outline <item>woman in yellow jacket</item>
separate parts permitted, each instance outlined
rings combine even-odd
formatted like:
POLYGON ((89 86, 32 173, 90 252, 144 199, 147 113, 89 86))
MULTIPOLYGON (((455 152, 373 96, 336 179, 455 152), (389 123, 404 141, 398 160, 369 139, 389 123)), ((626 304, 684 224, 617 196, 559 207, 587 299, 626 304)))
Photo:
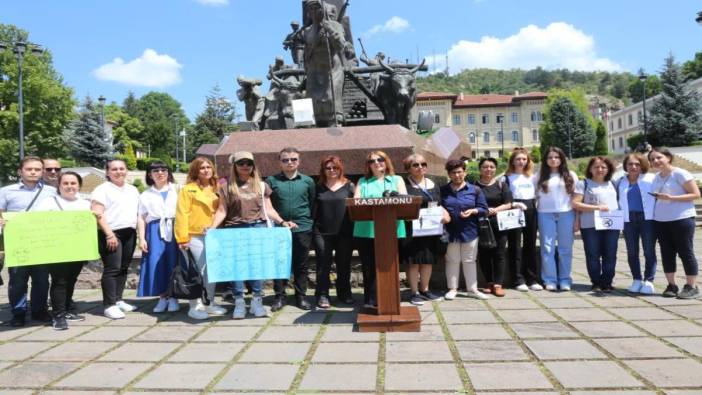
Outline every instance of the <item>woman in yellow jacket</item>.
POLYGON ((227 310, 215 304, 214 299, 215 283, 209 283, 205 266, 206 261, 205 254, 205 233, 207 228, 211 226, 213 218, 218 206, 219 199, 216 193, 217 187, 217 176, 212 162, 208 158, 198 157, 191 162, 187 178, 187 184, 180 190, 177 203, 175 223, 175 234, 176 240, 183 253, 190 251, 195 259, 203 280, 205 293, 201 299, 190 300, 190 307, 188 316, 194 319, 206 319, 210 315, 225 315, 227 310))

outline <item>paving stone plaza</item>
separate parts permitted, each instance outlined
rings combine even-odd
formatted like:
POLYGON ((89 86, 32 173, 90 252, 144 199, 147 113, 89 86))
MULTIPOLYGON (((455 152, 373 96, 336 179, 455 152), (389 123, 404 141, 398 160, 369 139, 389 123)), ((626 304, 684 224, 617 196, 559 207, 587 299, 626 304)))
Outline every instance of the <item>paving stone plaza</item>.
MULTIPOLYGON (((187 318, 183 302, 181 313, 150 314, 156 299, 130 299, 140 306, 141 312, 127 314, 127 319, 112 321, 102 316, 100 290, 80 290, 77 296, 88 320, 72 324, 68 331, 54 331, 50 326, 0 327, 0 394, 224 393, 340 393, 617 394, 702 394, 702 300, 665 299, 659 296, 631 297, 624 290, 630 283, 624 245, 620 239, 616 284, 618 292, 603 297, 590 294, 580 239, 575 242, 574 291, 563 293, 508 291, 506 297, 480 301, 464 297, 420 306, 423 319, 421 333, 361 333, 354 331, 355 309, 335 307, 327 311, 304 312, 290 305, 264 319, 233 320, 228 316, 196 323, 187 318)), ((10 316, 5 287, 1 288, 0 319, 8 321, 10 316)), ((659 292, 665 287, 660 265, 656 283, 659 292)), ((702 256, 702 236, 697 231, 696 244, 698 257, 702 256)), ((362 290, 356 290, 359 305, 362 290)))

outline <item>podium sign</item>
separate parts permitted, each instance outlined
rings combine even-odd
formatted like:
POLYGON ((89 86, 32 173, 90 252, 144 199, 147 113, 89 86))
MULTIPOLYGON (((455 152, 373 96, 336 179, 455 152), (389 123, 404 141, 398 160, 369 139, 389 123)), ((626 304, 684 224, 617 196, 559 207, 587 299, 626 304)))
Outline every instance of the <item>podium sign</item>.
POLYGON ((421 321, 419 310, 414 306, 400 307, 398 240, 396 231, 397 227, 396 220, 411 220, 417 218, 422 201, 421 197, 405 196, 394 196, 379 198, 354 198, 346 199, 346 203, 351 219, 355 221, 374 220, 374 239, 376 272, 377 308, 363 308, 356 317, 360 332, 419 331, 421 321))

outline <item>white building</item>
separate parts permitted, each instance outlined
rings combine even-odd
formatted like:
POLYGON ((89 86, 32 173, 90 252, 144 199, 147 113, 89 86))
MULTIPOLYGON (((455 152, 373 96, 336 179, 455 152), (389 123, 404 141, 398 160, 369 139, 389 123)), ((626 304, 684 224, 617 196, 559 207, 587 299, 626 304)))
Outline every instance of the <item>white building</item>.
MULTIPOLYGON (((641 133, 643 126, 643 102, 638 102, 613 113, 611 113, 606 121, 610 152, 619 153, 625 153, 628 148, 626 140, 633 135, 641 133)), ((688 82, 689 87, 702 94, 702 78, 688 82)), ((650 109, 659 96, 657 95, 646 99, 647 116, 650 115, 650 109)))

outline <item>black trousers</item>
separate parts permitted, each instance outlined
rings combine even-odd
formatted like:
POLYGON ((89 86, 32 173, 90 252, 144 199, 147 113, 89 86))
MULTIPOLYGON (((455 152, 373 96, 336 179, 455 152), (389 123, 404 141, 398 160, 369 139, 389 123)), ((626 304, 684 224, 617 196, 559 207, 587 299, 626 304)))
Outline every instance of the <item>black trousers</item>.
POLYGON ((525 227, 508 232, 509 246, 509 259, 511 263, 516 285, 525 284, 531 285, 540 281, 540 270, 537 263, 537 252, 536 245, 538 220, 534 200, 514 200, 523 203, 528 207, 525 213, 525 227))
POLYGON ((376 269, 375 255, 374 242, 375 238, 357 238, 359 255, 362 265, 363 278, 364 296, 364 304, 375 304, 377 300, 376 269))
POLYGON ((113 232, 116 236, 118 241, 118 245, 115 251, 108 251, 107 244, 105 235, 102 231, 98 233, 98 240, 99 250, 104 266, 101 282, 103 297, 103 306, 108 307, 114 305, 122 299, 129 267, 136 245, 136 231, 132 228, 124 228, 113 232))
MULTIPOLYGON (((307 289, 307 261, 312 241, 312 231, 306 232, 292 232, 292 260, 293 284, 296 296, 305 296, 307 289)), ((289 279, 276 279, 274 282, 274 289, 276 296, 281 296, 285 295, 285 288, 289 279)))
POLYGON ((508 237, 509 231, 500 232, 496 222, 490 221, 497 244, 496 248, 489 249, 483 248, 479 248, 478 255, 478 261, 482 272, 486 282, 489 282, 501 285, 504 285, 504 276, 508 237))
POLYGON ((80 261, 49 265, 49 271, 51 278, 50 295, 51 299, 52 311, 55 317, 64 316, 71 306, 72 298, 74 292, 76 280, 81 272, 84 262, 80 261))
POLYGON ((350 275, 351 271, 351 260, 353 248, 353 240, 352 236, 334 235, 323 235, 315 232, 313 241, 316 254, 316 279, 317 283, 315 291, 315 296, 329 296, 330 280, 329 276, 333 260, 336 264, 337 278, 336 283, 337 297, 351 297, 350 275))
POLYGON ((676 254, 679 256, 683 264, 684 271, 687 276, 694 276, 698 275, 698 263, 696 259, 693 246, 695 227, 695 217, 687 218, 668 222, 654 221, 656 233, 659 242, 664 273, 676 273, 676 254))
POLYGON ((8 294, 9 300, 12 310, 12 314, 16 316, 22 316, 26 315, 27 309, 27 295, 29 278, 31 277, 32 281, 31 294, 31 313, 35 315, 47 311, 47 303, 49 288, 49 276, 48 265, 34 265, 28 266, 12 267, 8 268, 9 275, 8 294))

